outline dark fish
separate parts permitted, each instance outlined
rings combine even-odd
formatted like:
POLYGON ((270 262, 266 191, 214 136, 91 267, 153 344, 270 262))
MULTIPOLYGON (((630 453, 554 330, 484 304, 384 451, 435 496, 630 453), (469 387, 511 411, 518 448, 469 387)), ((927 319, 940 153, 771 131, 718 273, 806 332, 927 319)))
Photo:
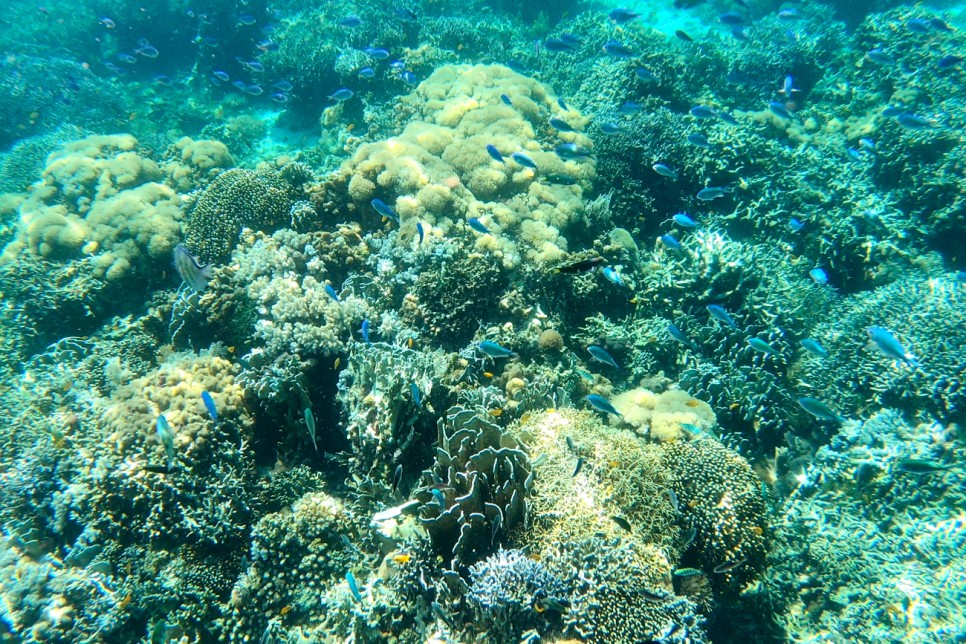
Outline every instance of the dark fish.
POLYGON ((679 327, 672 323, 668 323, 667 329, 668 333, 673 339, 686 345, 691 346, 691 342, 679 327))
POLYGON ((576 179, 569 175, 557 173, 552 173, 544 175, 544 176, 549 182, 564 185, 575 185, 578 183, 576 179))
POLYGON ((501 101, 505 104, 509 106, 512 106, 512 101, 510 97, 506 94, 501 94, 500 97, 501 101))
POLYGON ((525 153, 521 152, 515 152, 510 155, 513 160, 520 165, 527 168, 536 170, 537 166, 534 160, 530 156, 525 153))
POLYGON ((602 48, 604 52, 613 57, 618 58, 627 58, 634 55, 632 50, 615 40, 610 40, 605 43, 602 48))
POLYGON ((505 160, 499 151, 495 146, 491 144, 486 144, 485 148, 489 156, 493 159, 501 163, 505 164, 505 160))
POLYGON ((500 358, 507 358, 516 355, 515 353, 494 342, 486 340, 479 343, 478 347, 480 351, 491 358, 497 359, 500 358))
POLYGON ((632 527, 630 523, 625 519, 621 517, 617 516, 612 516, 611 519, 621 528, 626 531, 631 531, 632 527))
POLYGON ((638 13, 626 8, 616 8, 609 13, 608 16, 610 20, 617 24, 623 24, 633 20, 640 16, 638 13))
POLYGON ((583 457, 578 457, 575 468, 572 474, 572 477, 575 477, 581 470, 584 463, 584 461, 583 457))
POLYGON ((565 436, 565 442, 568 448, 571 452, 575 452, 575 445, 571 436, 567 435, 569 436, 565 436))
POLYGON ((732 26, 730 32, 735 39, 738 40, 744 41, 748 39, 747 35, 743 26, 739 25, 734 25, 736 26, 732 26))
POLYGON ((577 261, 570 264, 564 265, 553 269, 555 273, 576 274, 587 272, 593 270, 605 262, 604 258, 596 256, 577 261))
POLYGON ((716 304, 710 304, 706 308, 712 317, 732 328, 736 328, 736 323, 724 308, 716 304))
POLYGON ((676 30, 674 35, 683 41, 690 43, 694 42, 693 38, 688 35, 687 33, 682 30, 676 30))
POLYGON ((189 252, 185 246, 177 244, 173 252, 174 265, 181 279, 192 289, 199 292, 205 289, 212 276, 212 271, 211 264, 202 265, 197 258, 189 252))
POLYGON ((560 108, 565 111, 570 111, 570 109, 567 105, 563 98, 558 97, 557 99, 557 103, 560 108))
POLYGON ((768 107, 771 112, 780 118, 787 120, 791 120, 793 118, 791 113, 784 104, 778 101, 773 101, 769 103, 768 107))
POLYGON ((624 131, 624 128, 620 124, 607 122, 600 125, 601 131, 605 134, 611 135, 620 133, 624 131))
POLYGON ((907 473, 924 475, 931 474, 951 469, 952 465, 944 465, 931 460, 908 458, 898 461, 896 468, 907 473))
POLYGON ((696 118, 701 119, 713 119, 717 118, 717 114, 713 108, 701 105, 693 106, 689 111, 689 113, 696 118))
POLYGON ((638 79, 644 82, 658 82, 658 78, 655 74, 645 67, 640 66, 635 69, 635 74, 638 79))
POLYGON ((400 463, 395 469, 392 479, 391 488, 393 492, 399 491, 398 490, 402 480, 403 472, 403 467, 400 463))
POLYGON ((575 132, 576 130, 569 124, 561 119, 555 117, 549 118, 549 124, 555 129, 562 132, 575 132))
POLYGON ((613 367, 619 369, 619 366, 610 354, 604 348, 594 345, 590 345, 587 349, 588 351, 594 359, 602 363, 613 367))
POLYGON ((942 19, 937 17, 934 17, 929 20, 930 25, 935 29, 942 31, 949 32, 955 31, 946 23, 942 19))
POLYGON ((174 469, 166 465, 164 466, 148 465, 144 465, 141 469, 148 472, 160 474, 166 474, 170 473, 174 469))
POLYGON ((739 121, 731 114, 720 110, 715 112, 718 118, 729 125, 735 126, 740 124, 739 121))
POLYGON ((736 12, 726 12, 719 15, 719 22, 728 25, 742 25, 745 21, 743 16, 736 12))
POLYGON ((426 234, 427 230, 427 226, 421 222, 417 222, 416 227, 417 232, 418 236, 418 243, 422 244, 425 239, 426 234))
POLYGON ((716 566, 712 571, 716 574, 722 574, 730 572, 735 570, 744 564, 748 560, 745 558, 737 561, 731 562, 724 562, 716 566))
POLYGON ((705 149, 710 148, 710 143, 708 139, 703 135, 698 133, 692 133, 687 136, 688 142, 698 147, 705 148, 705 149))
POLYGON ((338 25, 345 27, 356 27, 362 25, 362 20, 359 16, 355 15, 350 15, 338 21, 338 25))
POLYGON ((583 44, 583 42, 579 37, 572 33, 562 33, 560 36, 560 40, 571 44, 577 46, 583 44))
POLYGON ((656 593, 647 589, 641 589, 640 592, 642 597, 647 601, 654 603, 662 603, 668 600, 668 595, 656 593))
POLYGON ((489 229, 477 218, 473 217, 466 220, 469 227, 475 231, 484 234, 488 234, 490 233, 489 229))
POLYGON ((378 198, 371 199, 371 205, 376 212, 382 216, 395 221, 397 224, 400 223, 400 219, 397 213, 387 204, 378 198))
POLYGON ((552 52, 562 52, 574 50, 577 46, 576 44, 559 38, 549 38, 544 41, 544 48, 552 52))
POLYGON ((602 396, 595 394, 591 394, 585 397, 585 398, 590 405, 599 411, 621 417, 620 413, 613 406, 607 399, 602 396))
POLYGON ((216 405, 212 397, 208 391, 202 391, 201 396, 202 400, 207 411, 212 420, 216 423, 218 422, 218 413, 216 405))
POLYGON ((909 30, 915 33, 926 33, 929 31, 930 25, 927 20, 920 18, 912 18, 907 21, 906 25, 909 30))

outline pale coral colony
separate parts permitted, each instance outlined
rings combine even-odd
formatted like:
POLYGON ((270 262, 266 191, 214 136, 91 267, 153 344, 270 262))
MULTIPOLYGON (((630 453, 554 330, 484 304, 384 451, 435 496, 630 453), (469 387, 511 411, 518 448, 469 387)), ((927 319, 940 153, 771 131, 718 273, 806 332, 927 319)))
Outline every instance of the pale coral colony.
POLYGON ((966 365, 966 219, 961 201, 964 159, 961 8, 875 2, 641 2, 620 7, 587 2, 237 2, 72 4, 6 8, 0 97, 0 488, 0 642, 948 642, 966 639, 966 494, 962 482, 966 365))

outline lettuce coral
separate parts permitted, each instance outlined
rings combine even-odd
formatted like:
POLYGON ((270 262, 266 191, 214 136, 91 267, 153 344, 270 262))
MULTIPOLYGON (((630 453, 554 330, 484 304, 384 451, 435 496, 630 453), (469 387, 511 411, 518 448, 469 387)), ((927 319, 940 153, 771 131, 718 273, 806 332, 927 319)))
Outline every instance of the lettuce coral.
POLYGON ((579 132, 555 132, 546 122, 555 115, 578 129, 588 120, 575 111, 563 111, 555 101, 550 88, 499 65, 450 66, 440 68, 402 100, 402 113, 411 115, 402 132, 395 137, 361 146, 339 172, 348 178, 347 195, 362 208, 376 197, 393 206, 401 218, 404 236, 414 237, 417 220, 438 228, 444 234, 469 217, 482 220, 493 235, 479 235, 476 248, 496 252, 507 266, 515 266, 525 259, 544 263, 558 261, 568 249, 564 231, 583 217, 583 195, 595 177, 594 159, 564 160, 552 151, 561 141, 589 147, 591 141, 579 132), (534 160, 536 170, 518 164, 510 156, 520 151, 534 160), (573 185, 546 183, 546 177, 556 175, 571 177, 573 185), (505 159, 502 163, 487 153, 487 145, 493 145, 505 159))

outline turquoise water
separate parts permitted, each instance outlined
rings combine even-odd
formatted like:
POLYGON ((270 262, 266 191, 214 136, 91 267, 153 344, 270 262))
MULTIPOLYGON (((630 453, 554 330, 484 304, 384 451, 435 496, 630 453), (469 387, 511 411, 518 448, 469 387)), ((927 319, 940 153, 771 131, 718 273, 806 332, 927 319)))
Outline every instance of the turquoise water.
POLYGON ((966 495, 963 481, 966 360, 966 144, 962 141, 966 50, 958 6, 889 3, 639 2, 623 6, 585 2, 211 2, 5 4, 0 72, 0 642, 953 642, 966 640, 966 495))

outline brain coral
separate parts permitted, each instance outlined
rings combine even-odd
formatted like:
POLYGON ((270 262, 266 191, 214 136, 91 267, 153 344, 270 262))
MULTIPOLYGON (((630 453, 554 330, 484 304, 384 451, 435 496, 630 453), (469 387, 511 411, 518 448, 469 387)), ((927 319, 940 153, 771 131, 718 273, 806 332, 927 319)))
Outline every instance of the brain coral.
POLYGON ((361 146, 339 172, 349 178, 347 189, 351 200, 365 208, 376 197, 393 206, 402 220, 403 233, 413 237, 417 220, 437 227, 444 233, 467 218, 479 218, 493 234, 478 236, 477 248, 497 251, 507 265, 516 265, 523 258, 545 262, 557 261, 567 249, 564 230, 583 216, 582 194, 595 176, 593 159, 565 160, 553 153, 554 146, 565 141, 589 148, 590 141, 580 132, 555 132, 546 122, 555 115, 579 129, 587 120, 577 112, 560 109, 548 87, 499 65, 442 66, 402 100, 401 113, 408 114, 408 122, 399 136, 361 146), (518 152, 528 155, 539 169, 525 168, 510 157, 518 152), (567 175, 575 185, 568 186, 546 181, 551 175, 567 175), (492 144, 505 161, 495 160, 486 150, 492 144))

